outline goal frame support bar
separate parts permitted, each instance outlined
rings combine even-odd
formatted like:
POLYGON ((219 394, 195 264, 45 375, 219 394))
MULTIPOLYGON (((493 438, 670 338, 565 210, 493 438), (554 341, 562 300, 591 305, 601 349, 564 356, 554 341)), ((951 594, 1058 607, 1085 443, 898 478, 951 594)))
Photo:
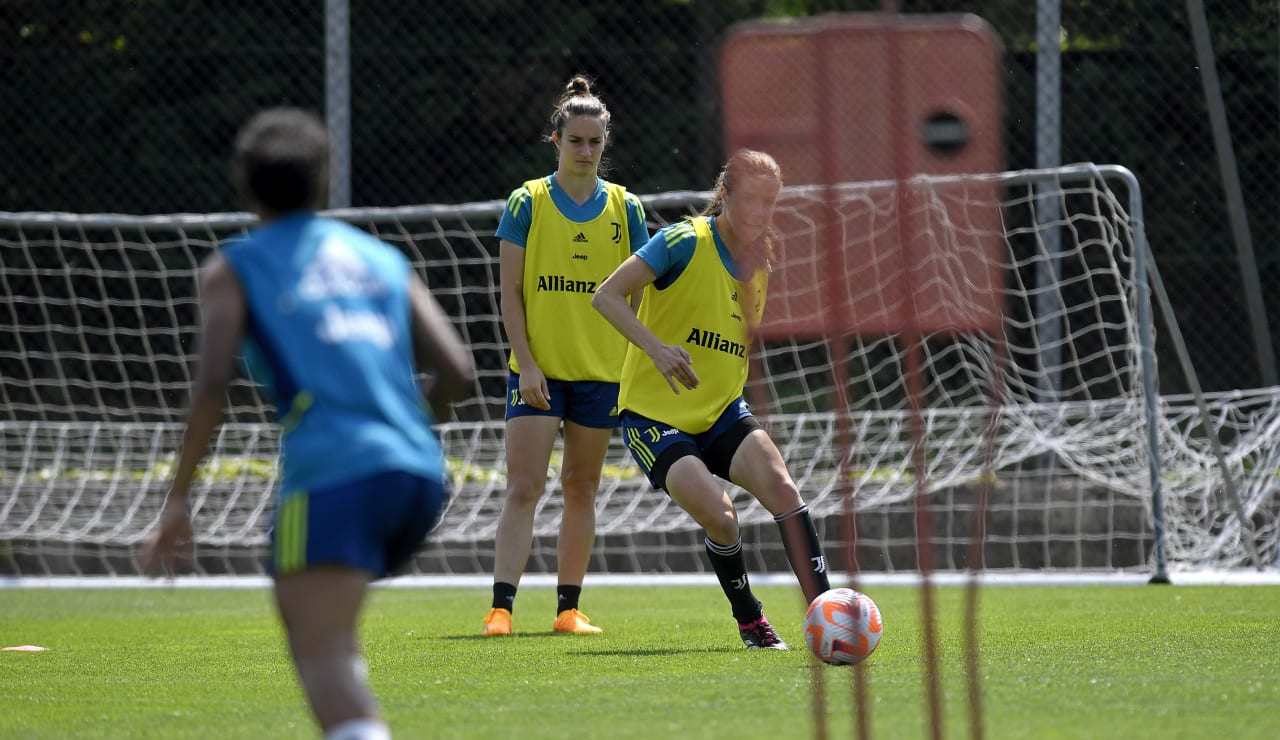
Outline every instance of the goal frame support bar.
POLYGON ((1101 179, 1111 176, 1124 182, 1129 195, 1129 215, 1134 227, 1135 284, 1138 290, 1139 331, 1149 454, 1154 534, 1155 570, 1149 582, 1155 584, 1170 584, 1166 545, 1167 532, 1164 519, 1158 436, 1158 394, 1151 299, 1146 295, 1154 295, 1170 332, 1176 355, 1196 404, 1201 423, 1208 438, 1237 522, 1245 534, 1242 539, 1256 570, 1262 571, 1263 565, 1253 537, 1253 528, 1246 515, 1238 487, 1226 461, 1226 454, 1211 418, 1205 398, 1154 258, 1154 254, 1146 238, 1140 187, 1136 177, 1129 169, 1116 165, 1097 165, 1091 163, 1058 169, 1065 175, 1081 166, 1089 176, 1101 179))

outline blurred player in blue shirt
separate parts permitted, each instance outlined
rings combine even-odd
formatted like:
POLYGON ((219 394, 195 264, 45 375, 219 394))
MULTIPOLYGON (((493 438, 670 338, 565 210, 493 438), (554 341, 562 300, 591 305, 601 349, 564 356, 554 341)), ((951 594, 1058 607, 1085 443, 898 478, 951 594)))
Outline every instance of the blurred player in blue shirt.
POLYGON ((264 111, 250 120, 237 136, 231 174, 242 197, 261 221, 248 237, 211 256, 202 267, 199 364, 177 469, 158 524, 143 554, 144 566, 159 563, 172 573, 174 557, 194 554, 188 491, 220 417, 239 353, 248 373, 275 405, 282 429, 281 476, 271 537, 275 597, 299 676, 318 722, 328 738, 385 738, 390 736, 368 684, 355 626, 369 584, 406 564, 440 517, 448 499, 442 450, 431 427, 467 385, 473 373, 472 358, 443 312, 401 252, 358 229, 315 213, 327 195, 329 144, 326 130, 312 113, 283 108, 264 111), (415 369, 431 375, 425 399, 415 369))

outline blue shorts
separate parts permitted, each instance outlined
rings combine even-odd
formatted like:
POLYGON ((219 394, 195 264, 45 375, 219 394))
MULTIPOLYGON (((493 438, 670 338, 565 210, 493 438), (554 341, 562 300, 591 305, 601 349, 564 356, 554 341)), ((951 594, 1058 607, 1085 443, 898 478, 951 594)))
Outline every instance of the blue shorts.
POLYGON ((667 472, 673 463, 682 457, 691 455, 703 460, 709 471, 725 480, 729 480, 729 470, 734 454, 748 434, 762 427, 751 413, 745 400, 740 398, 730 404, 707 431, 694 435, 670 426, 624 410, 621 415, 623 437, 633 457, 644 471, 653 487, 665 489, 667 472))
POLYGON ((389 471, 338 485, 315 490, 291 492, 278 498, 270 534, 272 556, 266 569, 273 575, 295 573, 319 564, 343 564, 371 572, 375 579, 387 576, 408 563, 429 532, 439 521, 449 497, 443 482, 400 471, 389 471))
POLYGON ((601 381, 566 381, 547 378, 550 410, 543 410, 527 405, 519 394, 519 374, 509 371, 507 389, 506 420, 526 416, 546 416, 562 418, 585 427, 598 428, 616 428, 618 424, 617 402, 620 384, 601 381))

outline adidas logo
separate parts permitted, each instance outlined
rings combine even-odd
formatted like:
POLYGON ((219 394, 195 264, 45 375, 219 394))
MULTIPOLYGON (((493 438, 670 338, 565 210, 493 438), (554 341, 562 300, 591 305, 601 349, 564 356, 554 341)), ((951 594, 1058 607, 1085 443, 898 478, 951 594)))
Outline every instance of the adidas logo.
POLYGON ((575 243, 586 243, 589 241, 583 232, 579 232, 572 240, 575 243))

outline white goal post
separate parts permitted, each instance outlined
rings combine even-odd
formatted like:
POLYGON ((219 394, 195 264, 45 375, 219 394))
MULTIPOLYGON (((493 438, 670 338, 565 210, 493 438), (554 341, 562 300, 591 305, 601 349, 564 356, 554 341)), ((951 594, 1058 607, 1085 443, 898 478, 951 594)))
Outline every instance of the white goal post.
MULTIPOLYGON (((1158 396, 1151 337, 1177 334, 1156 332, 1139 269, 1145 252, 1136 179, 1122 168, 1089 165, 976 177, 986 188, 945 187, 925 176, 911 180, 918 220, 937 243, 938 268, 977 239, 996 239, 1002 318, 998 337, 938 332, 923 341, 925 471, 912 466, 903 348, 895 336, 771 338, 757 350, 750 390, 818 520, 833 562, 847 545, 840 468, 846 452, 856 518, 856 559, 863 572, 914 572, 917 567, 913 497, 921 475, 932 504, 937 570, 965 570, 979 482, 991 481, 981 567, 997 572, 1155 572, 1242 567, 1275 562, 1280 543, 1280 388, 1180 396, 1158 396), (991 398, 998 398, 991 473, 983 473, 984 430, 991 398), (1055 221, 1038 223, 1036 203, 1046 197, 1057 201, 1055 221), (995 209, 994 228, 963 215, 995 209), (837 444, 847 419, 852 449, 837 444), (1002 365, 992 348, 1008 348, 1002 365)), ((196 268, 202 259, 253 224, 248 214, 145 216, 0 212, 0 577, 137 575, 139 546, 156 521, 182 427, 197 326, 196 268)), ((504 202, 331 211, 403 250, 419 269, 473 351, 479 373, 474 387, 440 428, 455 481, 453 501, 411 572, 479 575, 491 572, 497 518, 504 494, 502 446, 506 346, 499 313, 496 225, 504 202)), ((267 407, 243 380, 230 391, 229 410, 193 494, 200 574, 262 574, 279 440, 267 407)), ((592 573, 703 573, 706 569, 697 525, 660 491, 652 491, 616 436, 598 498, 598 537, 592 573)), ((896 183, 852 183, 831 189, 787 188, 779 205, 783 241, 780 268, 820 273, 803 216, 818 198, 845 226, 840 237, 853 245, 896 219, 896 183)), ((753 571, 787 572, 787 562, 771 517, 743 492, 730 488, 738 499, 753 571)), ((554 472, 538 511, 529 573, 553 573, 561 499, 554 472)), ((700 209, 708 193, 682 192, 642 197, 654 228, 700 209)), ((875 281, 878 265, 858 265, 857 280, 875 281)))

